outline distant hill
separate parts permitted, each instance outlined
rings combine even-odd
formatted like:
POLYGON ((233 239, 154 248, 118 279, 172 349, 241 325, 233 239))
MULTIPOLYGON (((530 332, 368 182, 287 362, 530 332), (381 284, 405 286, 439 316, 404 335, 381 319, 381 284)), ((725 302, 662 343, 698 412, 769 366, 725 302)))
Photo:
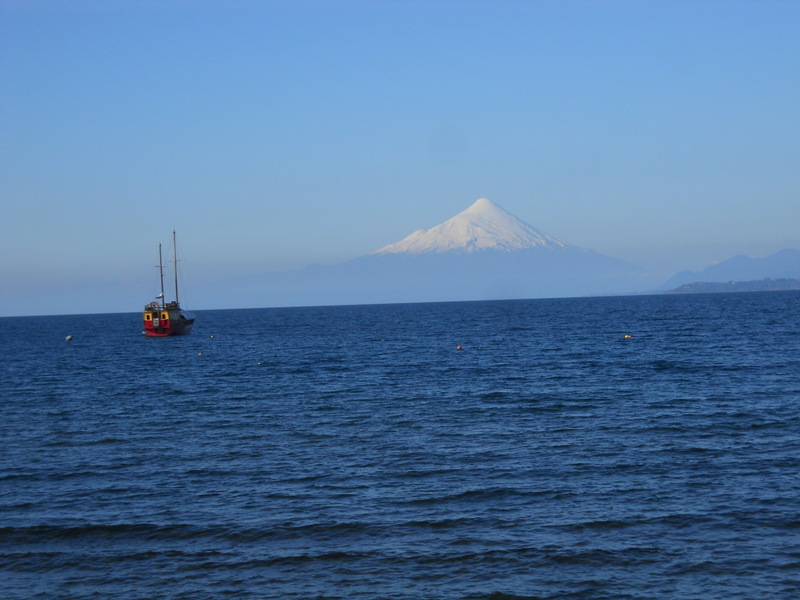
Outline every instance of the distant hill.
POLYGON ((579 296, 628 293, 647 288, 644 269, 632 264, 555 238, 527 224, 483 197, 454 217, 431 229, 417 231, 396 243, 384 247, 368 255, 333 266, 312 265, 302 270, 253 276, 229 289, 251 306, 283 306, 337 304, 354 304, 579 296))
POLYGON ((800 279, 787 278, 777 279, 766 278, 761 280, 745 281, 713 282, 697 282, 686 284, 666 292, 672 294, 709 293, 740 292, 777 291, 800 290, 800 279))
POLYGON ((740 282, 747 282, 768 279, 800 279, 800 251, 793 249, 785 249, 763 258, 751 258, 743 255, 739 255, 709 267, 699 272, 682 271, 666 281, 660 289, 664 290, 673 290, 687 284, 698 282, 711 283, 740 282))

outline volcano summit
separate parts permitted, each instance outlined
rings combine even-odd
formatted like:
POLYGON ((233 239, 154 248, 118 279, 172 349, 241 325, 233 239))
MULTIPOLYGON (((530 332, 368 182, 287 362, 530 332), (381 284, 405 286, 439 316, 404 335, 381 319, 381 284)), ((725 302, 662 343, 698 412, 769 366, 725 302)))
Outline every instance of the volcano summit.
POLYGON ((486 198, 481 198, 467 209, 436 227, 426 230, 418 230, 400 241, 377 250, 372 254, 398 254, 402 253, 419 254, 431 252, 470 252, 484 250, 500 250, 509 252, 530 248, 564 248, 572 245, 548 235, 523 222, 486 198))

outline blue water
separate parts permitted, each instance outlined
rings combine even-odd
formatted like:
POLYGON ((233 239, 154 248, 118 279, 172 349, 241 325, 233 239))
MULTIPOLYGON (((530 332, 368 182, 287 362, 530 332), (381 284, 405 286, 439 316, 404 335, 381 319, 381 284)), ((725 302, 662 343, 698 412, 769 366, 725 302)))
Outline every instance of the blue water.
POLYGON ((140 314, 122 314, 0 319, 1 392, 0 423, 0 599, 214 599, 221 598, 344 599, 749 599, 800 598, 800 292, 215 311, 199 311, 192 336, 156 339, 141 336, 140 314))

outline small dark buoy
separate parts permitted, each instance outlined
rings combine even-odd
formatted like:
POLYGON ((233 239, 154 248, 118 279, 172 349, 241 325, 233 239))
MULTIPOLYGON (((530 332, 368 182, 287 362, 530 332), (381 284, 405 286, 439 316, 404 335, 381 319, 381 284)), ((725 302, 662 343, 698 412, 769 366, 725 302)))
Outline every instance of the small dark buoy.
POLYGON ((69 335, 64 339, 68 342, 72 340, 73 339, 73 335, 69 334, 71 335, 69 335))

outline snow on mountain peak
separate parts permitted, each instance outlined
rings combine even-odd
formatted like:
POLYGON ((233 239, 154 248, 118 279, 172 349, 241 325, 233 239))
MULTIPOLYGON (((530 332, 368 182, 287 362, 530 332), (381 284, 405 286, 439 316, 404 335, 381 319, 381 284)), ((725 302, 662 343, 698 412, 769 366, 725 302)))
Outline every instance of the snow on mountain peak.
POLYGON ((491 250, 512 251, 529 248, 564 248, 572 245, 548 235, 523 222, 486 198, 480 198, 468 208, 445 222, 430 229, 416 231, 402 240, 379 249, 371 254, 393 254, 408 253, 413 254, 451 252, 471 252, 481 250, 491 250))

